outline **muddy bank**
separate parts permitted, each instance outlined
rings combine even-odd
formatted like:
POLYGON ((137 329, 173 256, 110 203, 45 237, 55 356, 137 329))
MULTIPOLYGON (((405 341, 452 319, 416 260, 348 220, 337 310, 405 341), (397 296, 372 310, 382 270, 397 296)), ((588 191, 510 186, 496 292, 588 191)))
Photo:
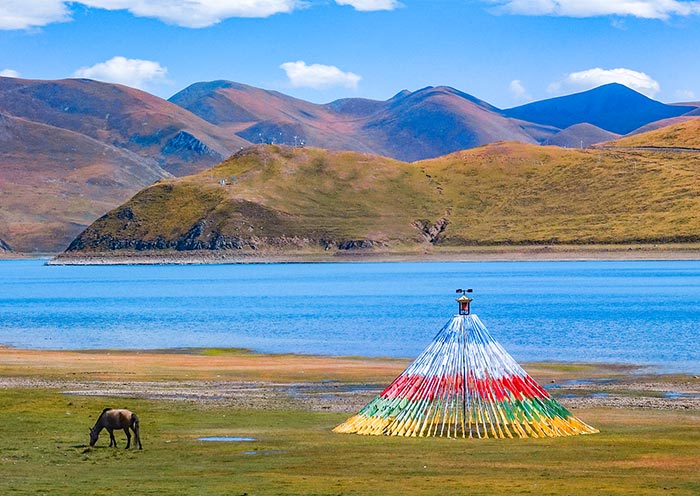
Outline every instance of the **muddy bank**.
MULTIPOLYGON (((284 409, 339 412, 357 411, 387 386, 412 360, 405 359, 258 354, 238 349, 185 349, 138 351, 118 350, 70 351, 22 350, 0 346, 0 390, 10 388, 55 390, 57 394, 152 399, 245 409, 272 410, 284 409)), ((647 368, 624 364, 540 362, 523 364, 525 370, 567 408, 603 407, 608 408, 700 411, 700 375, 650 373, 647 368)))
MULTIPOLYGON (((60 394, 71 395, 153 399, 197 404, 204 407, 208 405, 225 406, 236 409, 271 410, 289 409, 311 411, 350 412, 357 411, 383 390, 386 384, 370 383, 344 383, 333 381, 282 383, 255 381, 180 381, 146 382, 104 382, 18 377, 0 377, 0 388, 27 388, 56 389, 60 394)), ((579 379, 561 384, 543 384, 549 393, 566 407, 571 409, 604 407, 608 408, 670 410, 700 410, 700 380, 689 376, 682 376, 673 381, 660 381, 652 375, 635 379, 609 380, 579 379)))
POLYGON ((332 251, 297 251, 279 252, 275 251, 205 250, 176 251, 172 250, 87 252, 69 252, 60 254, 48 261, 47 265, 83 265, 198 264, 349 262, 456 261, 602 260, 700 260, 700 244, 630 244, 620 245, 547 245, 525 246, 483 246, 440 248, 434 247, 424 251, 384 251, 372 248, 332 251))

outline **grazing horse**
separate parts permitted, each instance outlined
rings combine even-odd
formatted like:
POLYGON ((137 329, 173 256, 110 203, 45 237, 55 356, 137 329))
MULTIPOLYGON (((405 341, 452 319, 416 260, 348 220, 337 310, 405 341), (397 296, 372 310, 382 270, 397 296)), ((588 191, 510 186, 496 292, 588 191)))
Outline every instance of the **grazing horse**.
POLYGON ((110 436, 110 447, 118 447, 113 432, 116 429, 123 429, 127 438, 127 442, 126 449, 130 448, 131 436, 129 429, 133 430, 135 437, 135 443, 138 444, 139 449, 142 449, 139 430, 139 420, 136 414, 126 409, 117 409, 105 408, 100 415, 95 424, 90 430, 90 447, 94 446, 102 429, 106 429, 110 436))

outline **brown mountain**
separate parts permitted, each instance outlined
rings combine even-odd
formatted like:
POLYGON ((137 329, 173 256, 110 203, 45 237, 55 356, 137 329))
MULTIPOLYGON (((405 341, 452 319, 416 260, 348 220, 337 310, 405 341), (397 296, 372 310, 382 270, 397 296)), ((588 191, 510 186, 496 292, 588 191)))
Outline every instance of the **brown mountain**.
POLYGON ((610 132, 588 123, 582 123, 573 125, 553 135, 546 140, 544 144, 569 148, 584 148, 599 143, 613 140, 619 138, 619 134, 610 132))
POLYGON ((383 109, 366 117, 359 130, 366 141, 373 143, 376 153, 407 161, 412 161, 435 157, 463 149, 471 148, 498 141, 514 141, 534 144, 539 141, 533 135, 552 133, 557 130, 504 117, 496 108, 469 95, 448 87, 430 87, 392 99, 383 109))
POLYGON ((356 118, 335 111, 334 107, 315 104, 279 93, 229 81, 212 81, 193 84, 170 98, 169 101, 186 109, 211 123, 219 126, 251 143, 273 143, 294 144, 303 142, 310 145, 338 149, 347 149, 369 151, 371 145, 356 139, 356 118))
MULTIPOLYGON (((588 117, 587 105, 572 106, 567 112, 567 119, 577 123, 565 130, 520 120, 473 96, 448 87, 428 87, 414 92, 404 91, 385 101, 349 97, 322 106, 275 92, 226 81, 194 84, 167 101, 144 92, 118 85, 85 80, 38 81, 0 77, 0 233, 5 241, 17 251, 54 251, 62 248, 81 228, 154 180, 202 171, 251 143, 266 142, 315 145, 330 149, 361 151, 413 161, 502 140, 530 143, 566 143, 600 139, 600 131, 581 123, 588 117)), ((605 122, 624 121, 624 107, 607 105, 610 91, 591 91, 584 98, 605 122)), ((654 110, 662 107, 625 90, 626 102, 654 110)), ((635 121, 657 114, 647 111, 635 114, 635 121)), ((672 110, 677 113, 686 110, 678 106, 672 110)))
POLYGON ((248 142, 230 134, 173 104, 144 92, 123 86, 86 80, 38 81, 0 77, 0 221, 0 229, 6 242, 17 251, 52 252, 63 249, 71 239, 98 216, 126 199, 140 189, 161 178, 200 171, 218 162, 248 142))
POLYGON ((0 113, 0 229, 6 242, 17 252, 54 252, 62 250, 77 234, 101 214, 130 197, 133 193, 159 179, 173 177, 154 162, 127 150, 103 143, 80 133, 0 113))
POLYGON ((0 77, 0 112, 31 121, 79 133, 104 143, 131 151, 152 160, 166 170, 176 175, 191 173, 204 169, 220 161, 235 150, 248 144, 245 140, 231 135, 176 105, 142 91, 120 85, 81 79, 70 79, 55 81, 42 81, 0 77))
POLYGON ((197 83, 174 95, 170 100, 204 119, 221 126, 252 143, 270 143, 293 144, 301 142, 318 147, 367 152, 410 161, 431 157, 500 140, 508 140, 535 143, 559 130, 504 117, 498 109, 472 96, 449 87, 429 87, 413 92, 403 91, 387 101, 363 99, 343 99, 324 105, 318 105, 281 94, 228 81, 216 81, 207 83, 197 83))

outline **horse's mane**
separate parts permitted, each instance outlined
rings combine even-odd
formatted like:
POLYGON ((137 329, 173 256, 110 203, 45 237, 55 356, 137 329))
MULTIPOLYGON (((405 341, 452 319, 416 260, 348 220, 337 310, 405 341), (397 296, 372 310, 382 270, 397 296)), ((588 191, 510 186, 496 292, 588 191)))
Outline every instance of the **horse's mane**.
POLYGON ((105 413, 113 409, 111 408, 104 408, 99 417, 98 416, 98 421, 105 413))

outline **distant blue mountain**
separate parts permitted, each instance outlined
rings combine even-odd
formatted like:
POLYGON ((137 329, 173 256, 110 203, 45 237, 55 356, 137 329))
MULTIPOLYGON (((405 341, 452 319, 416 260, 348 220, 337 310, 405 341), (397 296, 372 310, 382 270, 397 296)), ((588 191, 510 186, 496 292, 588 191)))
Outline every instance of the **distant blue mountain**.
POLYGON ((651 99, 621 84, 612 83, 579 93, 540 101, 505 110, 503 114, 509 117, 564 129, 576 124, 587 123, 617 134, 626 134, 653 121, 679 116, 697 109, 692 106, 668 105, 651 99))

